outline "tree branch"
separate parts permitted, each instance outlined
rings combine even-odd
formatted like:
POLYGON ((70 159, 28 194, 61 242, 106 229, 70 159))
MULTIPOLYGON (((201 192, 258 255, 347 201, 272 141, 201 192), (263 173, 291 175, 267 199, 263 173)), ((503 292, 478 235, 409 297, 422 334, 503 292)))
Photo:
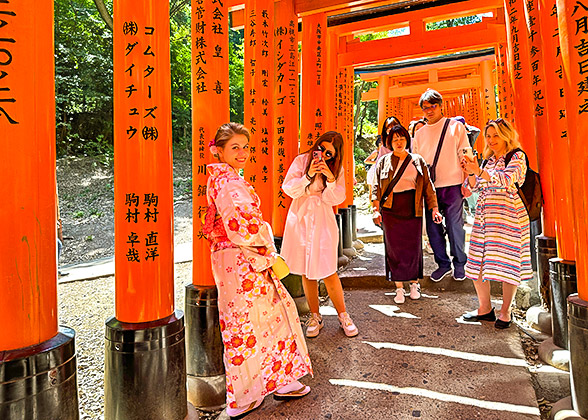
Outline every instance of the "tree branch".
POLYGON ((111 31, 113 31, 113 19, 109 12, 104 3, 104 0, 94 0, 94 2, 102 18, 111 31))
POLYGON ((170 12, 170 18, 171 18, 183 8, 189 4, 191 0, 177 0, 177 2, 176 3, 171 5, 170 12))

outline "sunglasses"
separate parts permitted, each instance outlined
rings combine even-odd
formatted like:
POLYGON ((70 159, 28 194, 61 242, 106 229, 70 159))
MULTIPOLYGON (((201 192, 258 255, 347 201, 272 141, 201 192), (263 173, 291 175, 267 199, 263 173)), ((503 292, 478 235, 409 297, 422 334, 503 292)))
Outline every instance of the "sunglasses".
POLYGON ((334 157, 334 155, 330 150, 326 150, 325 146, 319 145, 318 148, 324 155, 327 159, 330 159, 334 157))
POLYGON ((496 118, 498 119, 494 119, 488 120, 488 121, 486 125, 491 124, 489 123, 501 124, 506 126, 507 125, 505 120, 501 118, 496 118))

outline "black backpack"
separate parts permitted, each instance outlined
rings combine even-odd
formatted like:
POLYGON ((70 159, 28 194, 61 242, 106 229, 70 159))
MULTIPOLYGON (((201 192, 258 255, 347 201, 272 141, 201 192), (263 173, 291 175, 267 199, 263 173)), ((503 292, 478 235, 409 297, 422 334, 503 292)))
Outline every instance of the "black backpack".
MULTIPOLYGON (((515 153, 521 151, 525 156, 527 168, 525 179, 522 185, 516 184, 518 191, 518 193, 526 208, 530 221, 538 220, 541 216, 541 209, 543 205, 543 198, 540 181, 540 177, 538 173, 530 168, 527 155, 520 148, 516 148, 505 155, 505 167, 506 167, 515 153)), ((482 166, 485 166, 485 161, 482 166)))

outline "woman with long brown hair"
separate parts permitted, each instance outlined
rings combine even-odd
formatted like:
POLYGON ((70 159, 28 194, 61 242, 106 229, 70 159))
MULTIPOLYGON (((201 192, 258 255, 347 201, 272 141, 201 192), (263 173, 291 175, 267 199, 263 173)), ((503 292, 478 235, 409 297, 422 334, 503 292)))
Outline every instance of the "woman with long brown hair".
POLYGON ((341 204, 345 199, 345 181, 342 168, 343 156, 343 139, 340 133, 331 130, 318 138, 310 150, 297 156, 291 164, 282 186, 285 193, 294 199, 288 213, 286 222, 281 253, 288 264, 292 273, 301 275, 305 294, 312 314, 307 323, 306 337, 316 337, 323 326, 322 318, 319 313, 318 280, 323 279, 332 302, 339 315, 339 321, 346 335, 351 337, 358 334, 358 330, 346 311, 342 285, 337 273, 338 229, 332 207, 341 204))

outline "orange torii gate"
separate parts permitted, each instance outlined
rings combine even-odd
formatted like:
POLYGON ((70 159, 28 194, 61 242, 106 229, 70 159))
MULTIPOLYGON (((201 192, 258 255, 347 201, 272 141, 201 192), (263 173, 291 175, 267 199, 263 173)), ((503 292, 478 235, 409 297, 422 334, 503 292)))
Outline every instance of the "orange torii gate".
MULTIPOLYGON (((199 234, 198 219, 204 208, 202 165, 211 161, 206 146, 213 130, 228 117, 226 43, 229 10, 236 8, 234 22, 251 25, 252 10, 263 10, 257 18, 266 19, 270 28, 282 27, 275 12, 287 10, 289 77, 295 79, 298 60, 295 36, 296 17, 302 17, 302 129, 300 149, 305 150, 311 137, 334 126, 346 135, 346 177, 352 182, 352 76, 355 67, 489 47, 496 48, 500 113, 516 121, 533 166, 541 171, 547 204, 544 214, 545 258, 556 238, 558 259, 549 262, 570 274, 577 274, 579 294, 569 298, 571 367, 574 409, 584 417, 588 416, 586 345, 588 310, 588 228, 585 222, 588 152, 581 139, 588 122, 588 90, 586 86, 588 30, 588 2, 583 0, 474 0, 449 3, 430 1, 418 10, 408 10, 400 0, 351 2, 340 0, 253 0, 240 9, 236 0, 222 6, 212 0, 194 2, 205 9, 193 8, 193 70, 194 108, 194 130, 195 264, 204 269, 195 274, 196 306, 204 307, 204 319, 213 325, 208 331, 214 336, 214 294, 205 246, 199 234), (440 30, 435 38, 426 33, 426 22, 490 10, 496 13, 479 24, 440 30), (409 22, 411 35, 361 43, 352 38, 353 33, 399 28, 409 22), (225 33, 204 33, 209 44, 197 43, 199 31, 215 26, 225 33), (379 9, 374 18, 354 19, 354 14, 371 7, 379 9), (557 122, 542 120, 541 109, 559 117, 557 122), (557 142, 555 150, 549 140, 557 142)), ((115 1, 115 129, 117 134, 116 229, 117 276, 116 317, 108 322, 107 407, 138 396, 127 396, 145 376, 122 368, 118 379, 113 374, 129 352, 128 334, 157 332, 160 354, 168 339, 178 343, 174 357, 178 405, 175 414, 150 413, 156 418, 183 418, 183 317, 173 306, 173 262, 170 143, 169 80, 168 2, 153 2, 157 7, 146 11, 145 2, 115 1), (130 174, 122 163, 136 164, 139 175, 130 174), (141 48, 141 58, 132 54, 134 47, 141 48), (119 388, 124 397, 111 396, 119 388)), ((1 270, 3 282, 24 281, 25 288, 15 287, 0 295, 1 309, 6 319, 16 316, 17 321, 0 339, 0 351, 4 364, 27 348, 34 354, 58 335, 70 350, 74 364, 73 330, 57 330, 55 274, 55 198, 53 128, 54 95, 52 65, 52 6, 27 2, 2 1, 0 10, 7 20, 0 28, 0 64, 3 95, 0 99, 0 129, 21 140, 16 150, 13 143, 3 142, 6 154, 16 158, 7 162, 4 188, 10 204, 4 207, 5 232, 1 270), (33 66, 22 65, 32 53, 37 58, 33 66), (35 97, 22 93, 36 82, 35 97), (16 301, 27 301, 22 307, 14 307, 16 301), (24 111, 31 108, 42 110, 33 114, 24 111)), ((288 112, 279 108, 282 89, 289 89, 288 96, 297 97, 297 84, 279 85, 276 73, 280 64, 278 33, 273 30, 259 40, 267 42, 267 61, 261 71, 272 88, 259 97, 263 107, 247 110, 256 123, 272 113, 259 130, 258 152, 268 143, 266 174, 273 180, 263 185, 264 167, 253 181, 258 190, 268 191, 272 223, 277 232, 285 211, 279 204, 279 176, 298 149, 296 98, 288 112), (279 143, 287 127, 290 133, 279 143)), ((470 110, 467 118, 485 120, 486 89, 481 86, 466 86, 447 96, 453 112, 470 110)), ((407 119, 415 111, 416 96, 388 97, 381 108, 407 119)), ((75 392, 56 396, 53 403, 65 400, 71 405, 65 415, 62 403, 53 418, 77 418, 75 392)), ((208 371, 194 372, 195 376, 222 378, 215 364, 208 371)), ((128 418, 150 418, 124 406, 128 418)), ((388 80, 387 91, 404 88, 388 80)), ((0 418, 8 405, 1 401, 0 418)))
MULTIPOLYGON (((413 65, 410 61, 400 68, 385 70, 380 66, 373 68, 361 68, 357 70, 362 79, 368 81, 378 81, 378 87, 363 94, 362 101, 379 100, 379 126, 383 123, 385 117, 396 114, 390 113, 385 113, 389 98, 400 98, 404 100, 411 98, 416 98, 413 102, 418 103, 418 98, 428 88, 436 89, 444 94, 445 101, 445 114, 449 116, 464 115, 469 109, 462 108, 454 98, 474 88, 476 101, 472 106, 479 108, 476 115, 480 115, 482 111, 481 105, 483 100, 488 102, 487 107, 492 118, 496 118, 496 103, 493 97, 489 98, 480 97, 484 87, 487 91, 494 90, 494 83, 492 83, 492 68, 494 60, 493 50, 463 54, 464 58, 448 56, 442 57, 433 64, 423 65, 413 65)), ((408 104, 402 112, 406 117, 403 123, 407 124, 413 118, 421 115, 421 110, 408 104)), ((476 126, 484 122, 473 114, 466 117, 467 123, 476 126)))

